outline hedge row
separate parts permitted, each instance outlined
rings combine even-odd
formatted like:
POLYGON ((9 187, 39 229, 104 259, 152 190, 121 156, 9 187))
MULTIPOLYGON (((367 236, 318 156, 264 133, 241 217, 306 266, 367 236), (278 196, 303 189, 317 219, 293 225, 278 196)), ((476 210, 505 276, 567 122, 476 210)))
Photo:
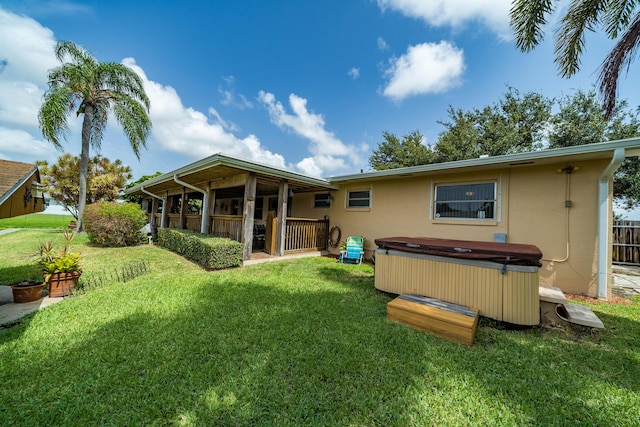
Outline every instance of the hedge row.
POLYGON ((242 266, 243 244, 230 239, 215 237, 208 235, 185 230, 181 230, 165 228, 157 228, 157 244, 162 247, 179 254, 191 260, 208 269, 221 269, 242 266))

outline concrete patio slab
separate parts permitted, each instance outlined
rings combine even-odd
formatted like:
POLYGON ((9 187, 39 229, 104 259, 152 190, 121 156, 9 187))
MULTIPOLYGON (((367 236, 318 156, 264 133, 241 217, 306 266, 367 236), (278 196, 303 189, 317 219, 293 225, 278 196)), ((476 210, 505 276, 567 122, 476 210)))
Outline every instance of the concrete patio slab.
MULTIPOLYGON (((42 308, 62 301, 65 298, 50 298, 46 296, 36 301, 17 304, 13 302, 13 296, 11 286, 0 286, 0 325, 2 325, 14 322, 18 320, 27 314, 38 310, 42 308)), ((46 291, 42 291, 44 295, 46 295, 46 291)))

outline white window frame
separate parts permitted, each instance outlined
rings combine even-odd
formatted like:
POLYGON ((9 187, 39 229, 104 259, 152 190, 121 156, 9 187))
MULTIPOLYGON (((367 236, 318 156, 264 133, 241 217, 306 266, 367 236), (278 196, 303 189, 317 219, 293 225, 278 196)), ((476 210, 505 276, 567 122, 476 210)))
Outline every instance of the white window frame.
MULTIPOLYGON (((432 196, 430 206, 432 220, 471 221, 479 221, 498 222, 500 221, 501 199, 501 180, 490 180, 483 180, 463 182, 438 182, 432 183, 432 196), (443 202, 442 200, 438 200, 437 191, 439 186, 460 186, 462 187, 477 184, 493 184, 494 186, 493 199, 489 201, 493 202, 493 217, 440 217, 437 213, 437 204, 443 202)), ((459 202, 457 201, 447 201, 450 202, 459 202)), ((475 202, 480 202, 476 200, 475 202)))
POLYGON ((328 192, 324 193, 314 193, 313 206, 314 209, 326 209, 331 208, 332 204, 332 199, 333 199, 332 195, 328 192), (327 203, 327 205, 318 206, 318 202, 325 203, 327 203), (317 196, 327 196, 324 198, 320 198, 317 196))
POLYGON ((370 209, 372 206, 372 188, 361 188, 359 189, 353 189, 345 191, 345 209, 370 209), (350 206, 350 202, 353 200, 367 200, 368 204, 365 206, 350 206), (351 193, 356 193, 359 192, 368 192, 368 197, 351 198, 351 193))

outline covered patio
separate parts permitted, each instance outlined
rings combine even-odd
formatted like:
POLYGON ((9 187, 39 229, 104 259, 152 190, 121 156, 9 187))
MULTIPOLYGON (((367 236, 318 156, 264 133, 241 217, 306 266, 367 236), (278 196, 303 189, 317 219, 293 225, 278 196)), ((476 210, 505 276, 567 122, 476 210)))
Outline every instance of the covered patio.
POLYGON ((128 195, 142 196, 142 206, 149 216, 149 222, 155 227, 185 229, 232 239, 244 244, 243 259, 250 260, 252 252, 257 251, 277 256, 308 251, 326 250, 329 224, 329 218, 297 218, 291 216, 296 194, 309 192, 329 194, 338 188, 323 179, 310 177, 293 172, 221 154, 217 154, 168 173, 158 176, 125 191, 128 195))

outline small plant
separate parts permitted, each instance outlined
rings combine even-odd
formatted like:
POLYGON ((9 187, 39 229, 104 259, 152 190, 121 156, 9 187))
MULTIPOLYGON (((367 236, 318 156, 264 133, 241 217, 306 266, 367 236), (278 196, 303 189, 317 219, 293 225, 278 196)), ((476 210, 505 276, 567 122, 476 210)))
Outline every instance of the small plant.
POLYGON ((59 252, 55 254, 53 242, 49 241, 42 243, 39 250, 39 264, 44 274, 44 284, 48 283, 52 275, 58 273, 71 273, 81 271, 80 262, 80 254, 71 252, 70 244, 75 235, 74 231, 65 231, 63 235, 67 243, 63 249, 59 252))

